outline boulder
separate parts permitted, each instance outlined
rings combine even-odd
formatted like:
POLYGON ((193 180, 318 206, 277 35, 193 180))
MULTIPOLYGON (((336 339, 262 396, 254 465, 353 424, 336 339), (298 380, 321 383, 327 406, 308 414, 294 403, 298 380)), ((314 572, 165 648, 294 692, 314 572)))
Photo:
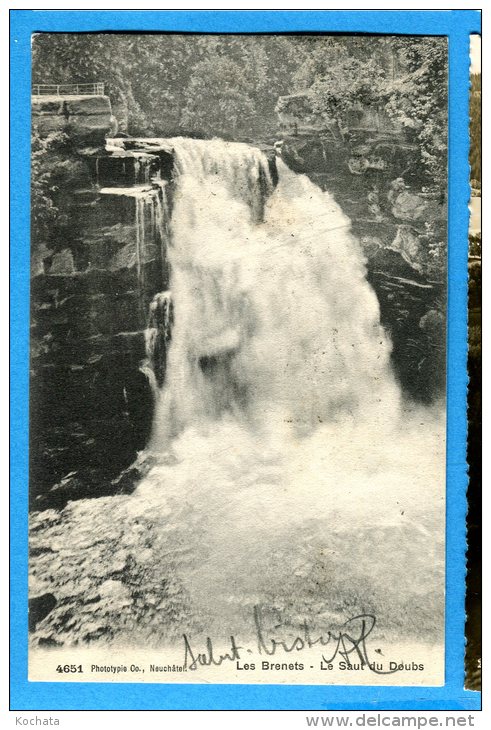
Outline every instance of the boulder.
POLYGON ((53 256, 51 266, 49 270, 50 276, 70 276, 74 274, 76 270, 72 253, 70 249, 66 248, 53 256))
POLYGON ((383 246, 383 243, 379 237, 375 236, 368 235, 364 235, 360 237, 360 242, 364 253, 368 260, 372 259, 380 250, 383 246))
POLYGON ((28 623, 30 631, 34 631, 38 623, 39 623, 53 610, 57 603, 55 596, 51 593, 44 593, 44 594, 30 598, 28 602, 28 623))
POLYGON ((89 95, 85 96, 64 96, 56 97, 46 96, 32 97, 31 104, 33 125, 41 136, 46 136, 53 132, 64 132, 79 143, 89 140, 95 143, 99 147, 103 145, 106 135, 110 134, 115 128, 113 120, 110 100, 108 96, 89 95))
POLYGON ((419 328, 425 332, 429 337, 440 341, 445 332, 445 317, 441 311, 435 309, 431 309, 419 320, 419 328))
POLYGON ((85 116, 98 115, 111 115, 111 105, 109 97, 100 95, 82 95, 78 96, 68 96, 64 98, 64 107, 65 113, 69 116, 77 116, 81 115, 85 116))
POLYGON ((54 116, 63 115, 64 101, 62 97, 40 96, 33 96, 31 100, 32 116, 54 116))
POLYGON ((421 266, 419 262, 422 247, 420 239, 414 228, 406 224, 398 225, 397 233, 395 238, 391 245, 391 248, 400 252, 403 258, 412 266, 418 270, 421 270, 421 266))
POLYGON ((330 161, 332 157, 332 152, 340 153, 339 145, 334 144, 333 140, 325 139, 318 135, 308 137, 300 137, 286 138, 282 146, 281 155, 285 162, 293 171, 303 173, 325 172, 329 167, 330 161))
POLYGON ((392 214, 397 218, 404 220, 409 220, 414 221, 419 220, 426 216, 428 212, 429 206, 428 202, 423 198, 415 194, 408 191, 402 191, 395 199, 392 209, 392 214))

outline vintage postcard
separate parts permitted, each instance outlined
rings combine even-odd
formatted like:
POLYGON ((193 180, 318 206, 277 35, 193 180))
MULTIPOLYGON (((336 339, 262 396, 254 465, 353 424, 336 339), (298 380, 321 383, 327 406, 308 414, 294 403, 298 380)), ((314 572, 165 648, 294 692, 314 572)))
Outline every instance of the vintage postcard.
MULTIPOLYGON (((452 384, 461 353, 448 338, 451 304, 449 262, 460 272, 449 216, 449 79, 452 48, 449 33, 329 32, 329 12, 317 32, 222 32, 184 32, 156 24, 151 33, 139 26, 116 32, 38 29, 30 34, 31 99, 28 598, 29 604, 28 683, 232 684, 445 688, 449 621, 460 621, 463 677, 463 621, 448 604, 448 517, 465 496, 465 443, 447 430, 466 391, 452 384), (450 472, 464 491, 451 501, 448 450, 457 455, 450 472)), ((457 549, 459 580, 464 591, 463 553, 457 549)))

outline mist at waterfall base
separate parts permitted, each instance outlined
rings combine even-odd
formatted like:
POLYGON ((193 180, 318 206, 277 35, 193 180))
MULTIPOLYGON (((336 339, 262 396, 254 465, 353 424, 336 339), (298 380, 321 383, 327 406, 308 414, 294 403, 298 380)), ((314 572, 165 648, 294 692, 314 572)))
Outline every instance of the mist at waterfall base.
POLYGON ((343 621, 360 612, 375 613, 382 633, 438 640, 443 624, 445 439, 443 407, 421 408, 404 402, 390 367, 391 344, 380 324, 377 298, 366 281, 363 255, 338 204, 305 176, 294 174, 278 159, 278 185, 273 188, 266 158, 258 150, 237 143, 172 139, 177 165, 169 252, 174 321, 164 384, 157 394, 153 434, 145 455, 155 463, 127 503, 128 516, 146 514, 160 532, 153 559, 158 561, 158 540, 175 553, 171 568, 185 596, 193 629, 220 637, 252 630, 252 607, 260 605, 277 611, 283 623, 343 621))

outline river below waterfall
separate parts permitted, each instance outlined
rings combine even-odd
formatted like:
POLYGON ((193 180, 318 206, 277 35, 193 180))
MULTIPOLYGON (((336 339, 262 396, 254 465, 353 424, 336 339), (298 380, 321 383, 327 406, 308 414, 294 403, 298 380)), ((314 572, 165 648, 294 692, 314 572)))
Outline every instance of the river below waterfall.
MULTIPOLYGON (((361 612, 376 615, 379 638, 441 642, 444 601, 445 424, 443 407, 424 408, 404 402, 390 366, 391 343, 380 324, 378 300, 367 282, 363 255, 346 217, 330 194, 278 161, 279 182, 274 188, 264 155, 247 145, 179 139, 164 141, 176 150, 176 173, 169 252, 174 323, 163 385, 152 379, 156 400, 152 437, 139 459, 144 475, 134 494, 71 502, 62 510, 48 510, 31 515, 31 595, 53 594, 57 604, 32 632, 33 643, 40 646, 111 643, 162 646, 181 640, 183 633, 199 636, 251 635, 255 607, 259 607, 293 632, 307 620, 316 627, 338 625, 361 612)), ((149 337, 148 369, 156 356, 149 337)))

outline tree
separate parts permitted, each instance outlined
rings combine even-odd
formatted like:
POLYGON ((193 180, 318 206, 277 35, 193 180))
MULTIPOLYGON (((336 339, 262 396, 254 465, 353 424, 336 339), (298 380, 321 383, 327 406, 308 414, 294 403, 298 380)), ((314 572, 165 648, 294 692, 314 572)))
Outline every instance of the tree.
POLYGON ((186 93, 186 103, 182 116, 182 124, 190 130, 195 129, 211 134, 236 134, 247 132, 253 119, 255 110, 250 82, 245 78, 239 65, 233 61, 224 57, 205 59, 195 65, 186 93))
MULTIPOLYGON (((365 105, 385 112, 411 133, 420 150, 418 163, 435 185, 443 189, 446 176, 447 79, 447 52, 445 39, 416 37, 296 36, 129 34, 43 34, 35 35, 33 45, 33 79, 35 83, 104 82, 121 130, 134 135, 196 133, 258 139, 274 135, 276 131, 275 107, 279 96, 309 89, 315 114, 340 121, 365 105)), ((477 110, 474 127, 478 131, 477 110)))
POLYGON ((346 37, 342 38, 329 38, 317 44, 294 75, 296 86, 310 89, 314 111, 320 116, 334 118, 342 124, 348 115, 358 107, 372 107, 384 112, 409 132, 419 149, 419 162, 429 181, 442 191, 445 191, 447 174, 447 47, 445 38, 395 37, 390 39, 346 37))
POLYGON ((336 63, 329 66, 321 77, 315 80, 311 87, 314 111, 336 118, 341 122, 347 114, 360 106, 378 106, 380 102, 380 94, 379 89, 385 78, 385 73, 374 57, 365 61, 349 55, 343 55, 337 59, 336 63))
POLYGON ((180 133, 182 113, 185 104, 186 92, 194 65, 202 58, 204 50, 198 39, 185 36, 160 34, 156 35, 143 35, 134 40, 133 54, 136 60, 132 73, 132 89, 138 105, 144 112, 147 125, 152 133, 159 135, 171 135, 180 133))
POLYGON ((447 173, 447 133, 448 113, 447 44, 445 38, 413 38, 398 38, 394 45, 403 74, 381 91, 381 97, 385 102, 385 108, 389 115, 404 126, 414 130, 415 140, 418 144, 421 163, 431 182, 442 191, 446 191, 447 173))
POLYGON ((57 187, 57 174, 60 163, 57 153, 58 149, 66 142, 66 136, 59 132, 52 133, 45 138, 40 137, 35 128, 32 135, 31 166, 31 216, 32 238, 33 243, 47 243, 53 241, 59 229, 66 224, 67 218, 54 200, 57 187))
POLYGON ((136 135, 170 135, 188 132, 190 123, 195 125, 200 105, 191 101, 194 90, 207 96, 224 93, 220 123, 209 124, 207 130, 194 126, 195 130, 210 134, 223 133, 229 136, 239 134, 254 137, 274 134, 276 126, 275 106, 279 95, 290 93, 293 83, 293 75, 308 53, 305 38, 273 36, 188 35, 168 34, 42 34, 35 35, 33 45, 33 83, 72 83, 103 82, 121 131, 136 135), (206 69, 211 69, 214 89, 206 88, 206 69), (230 73, 222 80, 214 67, 215 63, 230 73))
POLYGON ((49 34, 41 33, 34 36, 33 49, 33 82, 41 84, 60 83, 87 83, 104 82, 106 94, 110 96, 114 112, 122 131, 138 129, 145 131, 146 124, 145 115, 134 96, 132 81, 135 75, 139 52, 133 36, 129 34, 49 34))

